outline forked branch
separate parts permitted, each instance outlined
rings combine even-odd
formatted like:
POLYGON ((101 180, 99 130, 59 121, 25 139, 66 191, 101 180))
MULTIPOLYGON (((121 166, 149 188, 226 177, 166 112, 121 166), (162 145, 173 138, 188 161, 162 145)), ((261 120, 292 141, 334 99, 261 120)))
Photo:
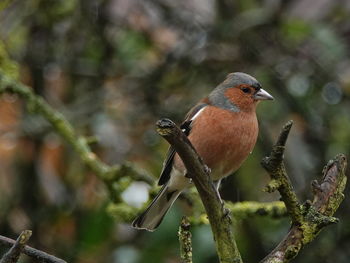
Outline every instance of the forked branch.
POLYGON ((343 193, 347 179, 345 175, 345 171, 347 164, 346 157, 340 153, 323 168, 323 177, 320 184, 316 180, 312 182, 313 201, 307 201, 302 205, 299 204, 297 198, 285 169, 283 161, 283 154, 285 145, 292 123, 290 120, 283 128, 280 136, 270 155, 262 160, 262 164, 269 173, 272 179, 270 183, 267 187, 268 191, 278 190, 280 192, 282 199, 286 205, 287 210, 292 220, 292 225, 290 231, 286 236, 279 244, 261 263, 283 263, 288 262, 296 256, 303 247, 314 239, 325 226, 336 223, 339 219, 332 217, 338 208, 344 197, 343 193))
POLYGON ((68 263, 61 259, 40 250, 33 248, 29 246, 25 245, 31 235, 31 231, 26 230, 21 233, 17 241, 0 235, 0 243, 1 247, 7 247, 11 248, 3 257, 0 262, 2 263, 17 262, 15 261, 2 261, 5 260, 14 260, 18 259, 19 255, 18 253, 23 253, 39 262, 46 263, 68 263))

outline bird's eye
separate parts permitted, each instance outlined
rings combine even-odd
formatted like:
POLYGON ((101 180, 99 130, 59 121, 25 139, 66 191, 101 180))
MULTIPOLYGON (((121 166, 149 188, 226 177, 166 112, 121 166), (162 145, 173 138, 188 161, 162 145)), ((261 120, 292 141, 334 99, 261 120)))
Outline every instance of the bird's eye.
POLYGON ((248 88, 242 88, 241 90, 245 93, 250 93, 250 89, 248 88))

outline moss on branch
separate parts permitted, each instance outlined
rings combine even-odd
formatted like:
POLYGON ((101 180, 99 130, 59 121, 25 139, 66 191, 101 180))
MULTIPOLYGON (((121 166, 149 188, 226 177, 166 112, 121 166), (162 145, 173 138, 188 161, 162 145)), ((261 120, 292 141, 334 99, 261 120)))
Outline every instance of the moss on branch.
POLYGON ((180 251, 181 263, 192 263, 192 242, 191 240, 192 236, 190 230, 190 224, 187 217, 185 216, 184 216, 181 221, 178 233, 179 240, 180 246, 180 251))
MULTIPOLYGON (((280 218, 288 216, 286 210, 284 203, 279 201, 271 202, 267 202, 263 203, 251 201, 246 201, 244 202, 233 203, 231 202, 226 202, 226 207, 230 210, 232 214, 234 219, 239 220, 246 219, 252 217, 261 217, 280 218)), ((141 212, 142 212, 146 204, 140 209, 129 205, 124 203, 110 203, 107 207, 107 212, 115 218, 119 222, 129 222, 137 216, 141 212)), ((199 214, 199 216, 190 216, 189 219, 191 223, 196 225, 203 224, 209 224, 206 214, 199 214)))
POLYGON ((244 219, 257 216, 264 216, 272 218, 279 218, 286 217, 287 213, 286 208, 284 203, 280 201, 270 202, 261 203, 263 202, 244 201, 246 202, 240 202, 234 203, 230 202, 226 202, 226 206, 230 209, 235 219, 244 219))
POLYGON ((278 190, 286 206, 288 212, 292 220, 292 225, 290 230, 286 236, 269 255, 262 260, 261 263, 285 263, 296 257, 300 250, 307 244, 314 240, 322 229, 327 226, 339 222, 333 215, 344 198, 343 190, 344 191, 347 179, 345 175, 345 171, 347 164, 346 157, 341 154, 338 155, 327 164, 323 170, 323 177, 321 183, 314 181, 312 183, 313 201, 307 201, 302 205, 299 204, 297 198, 285 169, 283 162, 283 156, 284 148, 292 123, 288 122, 284 127, 276 144, 273 148, 271 154, 263 159, 262 164, 269 173, 272 179, 266 188, 268 192, 278 190))
POLYGON ((271 152, 270 156, 265 157, 261 162, 262 166, 267 170, 271 178, 271 182, 266 186, 265 191, 272 192, 278 190, 281 195, 281 200, 285 203, 288 213, 292 220, 293 224, 300 224, 302 220, 301 206, 295 193, 293 187, 289 178, 287 174, 283 160, 283 156, 286 142, 291 128, 293 124, 293 121, 289 121, 283 127, 278 139, 271 152))

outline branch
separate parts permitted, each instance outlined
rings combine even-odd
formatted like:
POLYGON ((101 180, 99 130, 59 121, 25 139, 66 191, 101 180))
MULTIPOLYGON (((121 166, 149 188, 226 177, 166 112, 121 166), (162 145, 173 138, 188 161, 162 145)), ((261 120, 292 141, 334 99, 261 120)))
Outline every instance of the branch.
POLYGON ((260 263, 284 263, 288 262, 295 257, 304 246, 314 240, 319 233, 325 226, 336 223, 339 219, 332 217, 338 208, 344 197, 343 191, 344 191, 347 179, 345 175, 345 171, 347 164, 346 157, 341 154, 338 155, 326 165, 323 171, 323 178, 320 184, 316 181, 312 182, 313 201, 307 201, 302 206, 298 203, 297 198, 285 170, 283 162, 283 155, 284 147, 292 122, 288 122, 284 127, 278 140, 272 151, 270 156, 263 159, 262 163, 265 168, 270 174, 272 180, 267 189, 271 191, 278 189, 292 219, 292 225, 290 231, 275 249, 265 258, 260 263))
POLYGON ((23 98, 27 103, 29 108, 43 117, 52 125, 56 132, 62 136, 73 148, 80 157, 83 162, 87 166, 101 179, 106 182, 107 186, 125 176, 129 176, 136 180, 144 181, 152 185, 154 182, 153 178, 143 171, 134 167, 131 163, 126 163, 119 165, 110 166, 101 161, 92 151, 89 145, 89 139, 78 135, 73 127, 63 115, 54 109, 39 96, 35 95, 30 88, 6 76, 0 72, 0 94, 7 92, 16 94, 23 98))
MULTIPOLYGON (((45 263, 67 263, 67 262, 63 260, 51 255, 44 252, 25 245, 26 242, 23 245, 22 250, 21 252, 35 259, 40 262, 45 263)), ((22 234, 24 233, 27 238, 31 237, 24 230, 22 233, 17 240, 17 241, 14 240, 0 235, 0 245, 4 247, 12 247, 17 243, 19 239, 21 239, 22 234)), ((0 262, 3 263, 3 258, 0 262)), ((10 261, 4 261, 7 262, 12 262, 10 261)), ((24 241, 27 241, 27 240, 24 239, 24 241)), ((11 261, 14 262, 16 261, 11 261)))
POLYGON ((256 216, 264 216, 272 218, 281 218, 287 216, 287 211, 284 203, 280 201, 270 202, 261 202, 247 201, 242 202, 238 202, 234 203, 230 202, 225 202, 228 209, 230 209, 235 219, 243 219, 250 218, 256 216))
POLYGON ((184 216, 181 221, 181 222, 178 233, 180 246, 181 263, 192 263, 192 245, 191 238, 192 236, 190 231, 189 230, 190 228, 190 224, 187 217, 184 216))
POLYGON ((261 164, 267 171, 269 173, 272 180, 267 186, 265 190, 268 192, 272 192, 276 190, 280 192, 282 201, 285 203, 288 213, 292 220, 293 224, 301 224, 302 218, 302 214, 301 207, 298 201, 296 194, 293 189, 291 182, 287 174, 283 161, 283 157, 286 141, 294 121, 289 121, 283 127, 279 137, 271 152, 270 156, 263 158, 261 164))
POLYGON ((26 243, 27 243, 30 238, 32 234, 32 231, 28 230, 27 230, 22 231, 22 232, 14 243, 13 245, 8 252, 4 254, 0 261, 0 263, 15 263, 18 261, 21 254, 23 250, 26 243))
POLYGON ((163 137, 172 145, 181 158, 187 170, 187 172, 193 181, 197 189, 206 210, 212 230, 220 262, 238 262, 243 262, 237 247, 231 227, 231 219, 228 210, 224 208, 210 177, 208 169, 194 149, 186 135, 169 119, 163 119, 157 122, 157 132, 163 137))
MULTIPOLYGON (((225 202, 227 207, 231 212, 234 219, 241 220, 255 216, 277 218, 287 217, 287 212, 284 203, 279 201, 262 203, 260 202, 248 201, 243 202, 239 202, 235 203, 229 202, 225 202)), ((147 203, 141 208, 137 208, 124 203, 109 203, 107 210, 108 214, 112 215, 116 221, 121 222, 129 222, 133 220, 136 216, 142 212, 148 203, 147 203)), ((191 224, 197 225, 204 224, 209 224, 208 219, 206 214, 201 214, 202 212, 201 207, 195 207, 196 215, 189 218, 191 224)), ((195 197, 198 198, 197 194, 195 197)))

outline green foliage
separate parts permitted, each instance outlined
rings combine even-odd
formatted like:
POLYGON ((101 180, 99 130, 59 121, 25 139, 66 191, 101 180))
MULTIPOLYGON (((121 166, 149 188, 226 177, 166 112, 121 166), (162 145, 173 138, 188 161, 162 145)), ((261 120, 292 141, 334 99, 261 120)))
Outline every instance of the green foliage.
POLYGON ((102 244, 110 234, 113 230, 113 221, 111 217, 105 213, 105 207, 103 206, 98 209, 89 211, 84 211, 81 218, 81 222, 79 222, 78 237, 79 243, 78 250, 85 250, 90 251, 95 249, 99 249, 100 244, 102 244))
POLYGON ((285 44, 290 45, 291 45, 291 48, 295 48, 299 45, 309 37, 312 31, 310 24, 305 21, 298 19, 289 19, 283 24, 282 25, 281 31, 285 40, 285 44))
POLYGON ((137 216, 138 212, 138 210, 127 204, 123 203, 116 204, 112 203, 110 203, 107 208, 107 213, 111 215, 117 222, 130 222, 137 216))
POLYGON ((118 57, 126 68, 127 71, 136 72, 141 69, 142 64, 138 63, 146 58, 147 52, 151 46, 148 40, 145 35, 141 34, 140 32, 129 30, 122 30, 116 37, 116 42, 118 53, 118 57))

